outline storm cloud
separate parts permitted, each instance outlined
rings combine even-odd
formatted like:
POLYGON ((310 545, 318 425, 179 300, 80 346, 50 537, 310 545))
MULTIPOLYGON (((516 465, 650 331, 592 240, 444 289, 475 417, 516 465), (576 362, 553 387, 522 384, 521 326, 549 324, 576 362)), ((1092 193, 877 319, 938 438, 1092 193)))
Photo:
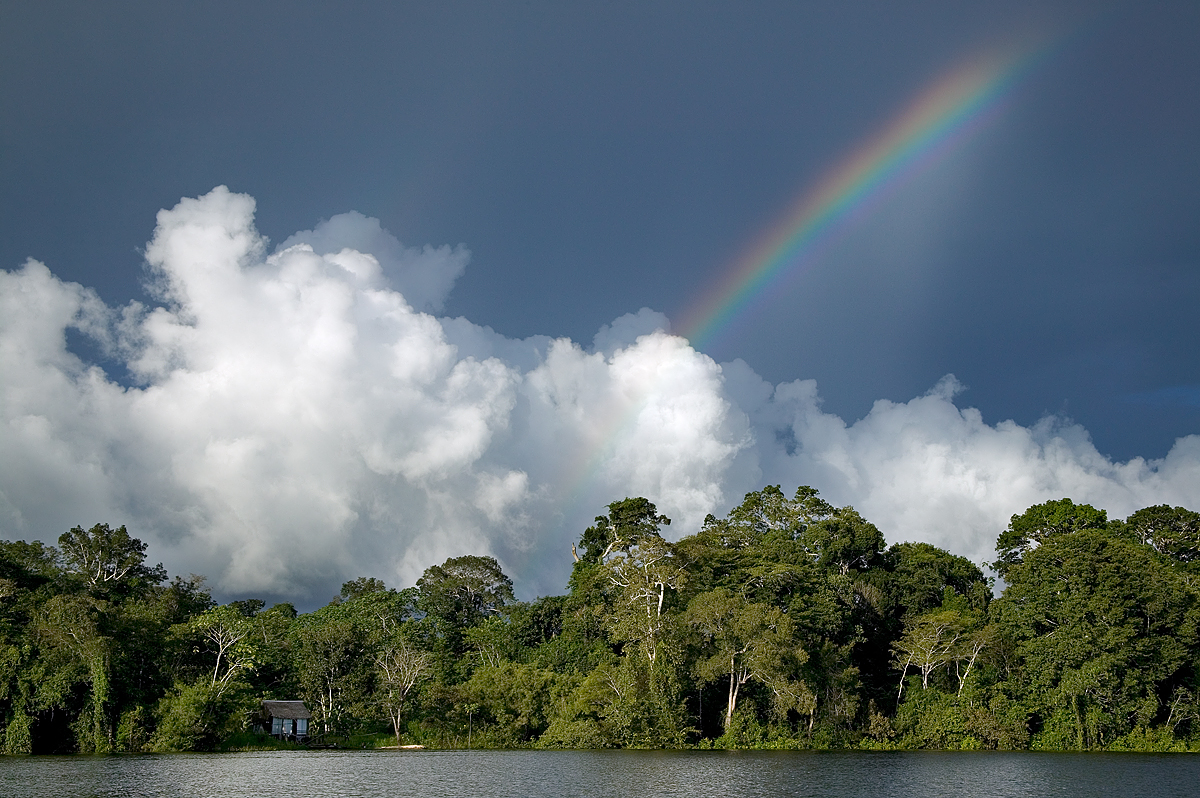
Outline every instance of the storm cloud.
POLYGON ((1154 503, 1200 506, 1200 436, 1181 437, 1163 460, 1115 462, 1098 453, 1084 428, 1052 416, 1028 428, 955 403, 963 387, 951 376, 908 402, 878 401, 865 417, 851 423, 822 410, 818 386, 810 379, 771 385, 740 361, 719 364, 671 333, 665 316, 647 309, 606 324, 588 346, 563 338, 508 339, 467 319, 436 316, 470 256, 463 246, 405 247, 372 219, 353 212, 336 216, 271 248, 254 226, 255 200, 222 187, 161 212, 146 251, 151 302, 111 307, 89 288, 61 280, 35 260, 0 276, 0 537, 53 541, 71 525, 126 524, 173 573, 205 573, 219 596, 324 601, 343 580, 370 574, 395 585, 410 585, 427 566, 462 553, 495 555, 526 597, 562 590, 571 565, 570 544, 609 500, 643 494, 674 520, 672 538, 696 531, 707 513, 723 514, 747 492, 769 484, 812 484, 835 504, 853 504, 893 541, 925 540, 980 562, 991 558, 995 537, 1013 514, 1038 501, 1066 496, 1122 515, 1154 503), (85 360, 79 339, 99 355, 85 360))

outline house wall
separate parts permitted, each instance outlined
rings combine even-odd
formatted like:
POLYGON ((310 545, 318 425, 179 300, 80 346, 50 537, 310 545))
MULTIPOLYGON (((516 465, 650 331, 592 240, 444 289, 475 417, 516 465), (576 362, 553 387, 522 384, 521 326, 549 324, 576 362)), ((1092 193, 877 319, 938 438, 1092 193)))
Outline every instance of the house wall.
POLYGON ((308 737, 308 719, 301 719, 279 718, 271 716, 267 720, 266 726, 270 729, 271 736, 284 738, 294 736, 298 738, 308 737))

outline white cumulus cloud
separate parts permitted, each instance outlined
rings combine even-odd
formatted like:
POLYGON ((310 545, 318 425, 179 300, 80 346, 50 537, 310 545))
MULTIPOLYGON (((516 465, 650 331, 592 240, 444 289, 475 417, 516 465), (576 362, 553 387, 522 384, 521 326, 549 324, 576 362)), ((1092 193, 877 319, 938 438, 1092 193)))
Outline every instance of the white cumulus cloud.
MULTIPOLYGON (((344 251, 365 255, 374 260, 392 288, 402 293, 410 304, 419 310, 440 311, 457 278, 463 273, 470 258, 470 252, 461 244, 455 247, 441 246, 405 247, 381 226, 379 220, 351 211, 320 222, 314 229, 295 233, 282 243, 278 249, 284 250, 299 244, 308 244, 318 255, 335 255, 344 251)), ((352 260, 360 263, 364 260, 359 257, 352 260)), ((375 272, 374 266, 366 266, 370 271, 375 272)))
POLYGON ((707 513, 724 513, 747 491, 769 484, 812 484, 836 504, 853 504, 892 540, 925 540, 983 562, 1010 515, 1038 501, 1067 496, 1122 515, 1155 502, 1200 506, 1200 437, 1181 438, 1163 461, 1112 462, 1096 452, 1083 429, 1049 418, 1029 429, 1011 422, 987 423, 975 409, 957 407, 952 376, 908 403, 880 402, 854 425, 822 410, 814 381, 768 384, 741 361, 719 365, 670 332, 666 317, 645 308, 599 330, 589 349, 563 338, 509 339, 467 320, 434 316, 468 260, 464 248, 405 247, 371 218, 345 213, 289 238, 271 253, 254 226, 254 200, 221 187, 162 212, 146 252, 156 304, 108 308, 91 289, 61 281, 36 260, 0 275, 0 537, 53 540, 71 525, 125 522, 173 572, 207 573, 218 594, 323 602, 345 579, 372 574, 394 585, 410 584, 431 564, 465 552, 497 556, 524 595, 562 591, 571 562, 569 545, 608 501, 643 494, 674 519, 672 537, 695 531, 707 513), (124 384, 70 351, 68 330, 88 336, 130 373, 124 384))

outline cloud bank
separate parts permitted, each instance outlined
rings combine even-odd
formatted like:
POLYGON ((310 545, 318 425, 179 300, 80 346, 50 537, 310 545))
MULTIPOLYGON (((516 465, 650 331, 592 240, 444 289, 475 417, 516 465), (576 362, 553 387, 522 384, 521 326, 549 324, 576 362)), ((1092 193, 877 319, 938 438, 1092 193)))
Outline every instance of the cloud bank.
POLYGON ((435 316, 470 257, 464 247, 405 248, 374 219, 345 213, 289 238, 271 253, 254 226, 255 200, 222 187, 161 212, 146 252, 154 303, 109 307, 89 288, 61 281, 36 260, 0 276, 0 537, 49 540, 75 524, 125 523, 173 573, 205 573, 219 596, 288 599, 305 605, 326 600, 345 579, 371 574, 393 585, 410 585, 427 566, 464 553, 496 555, 525 597, 562 591, 571 565, 570 544, 609 500, 644 494, 676 521, 668 530, 675 538, 695 531, 707 513, 723 514, 747 492, 768 484, 812 484, 835 504, 853 504, 893 541, 922 539, 979 562, 993 558, 993 542, 1010 515, 1036 502, 1067 495, 1120 516, 1154 503, 1200 507, 1200 435, 1179 439, 1164 460, 1112 462, 1097 452, 1084 429, 1051 417, 1030 428, 1007 421, 988 425, 976 410, 955 405, 959 384, 949 375, 927 394, 903 403, 879 401, 865 418, 851 424, 822 411, 815 381, 768 384, 741 361, 718 364, 670 332, 666 317, 646 309, 612 321, 586 346, 563 338, 508 339, 465 319, 435 316), (74 336, 83 336, 102 352, 112 375, 72 351, 74 336))

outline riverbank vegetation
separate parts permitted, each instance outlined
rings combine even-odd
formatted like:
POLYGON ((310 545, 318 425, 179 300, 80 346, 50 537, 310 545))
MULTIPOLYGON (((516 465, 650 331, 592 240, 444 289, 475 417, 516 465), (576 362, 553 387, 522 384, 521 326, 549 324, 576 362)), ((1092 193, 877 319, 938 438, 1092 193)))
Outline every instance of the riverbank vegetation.
POLYGON ((422 744, 431 747, 675 747, 1200 750, 1200 513, 1164 505, 1146 508, 1121 521, 1067 499, 1031 506, 999 534, 994 569, 1004 587, 998 598, 980 566, 925 543, 886 544, 880 531, 851 507, 833 507, 807 486, 790 495, 769 487, 751 494, 725 518, 709 517, 699 532, 672 543, 662 533, 670 521, 643 497, 616 501, 580 536, 567 594, 517 602, 509 579, 492 557, 461 556, 429 568, 415 586, 396 590, 371 577, 349 581, 329 604, 309 614, 250 598, 218 606, 199 577, 175 578, 145 563, 145 544, 105 524, 69 530, 56 547, 18 541, 0 543, 0 718, 5 753, 231 750, 277 745, 252 733, 252 717, 262 699, 304 699, 314 715, 311 731, 326 745, 422 744))

